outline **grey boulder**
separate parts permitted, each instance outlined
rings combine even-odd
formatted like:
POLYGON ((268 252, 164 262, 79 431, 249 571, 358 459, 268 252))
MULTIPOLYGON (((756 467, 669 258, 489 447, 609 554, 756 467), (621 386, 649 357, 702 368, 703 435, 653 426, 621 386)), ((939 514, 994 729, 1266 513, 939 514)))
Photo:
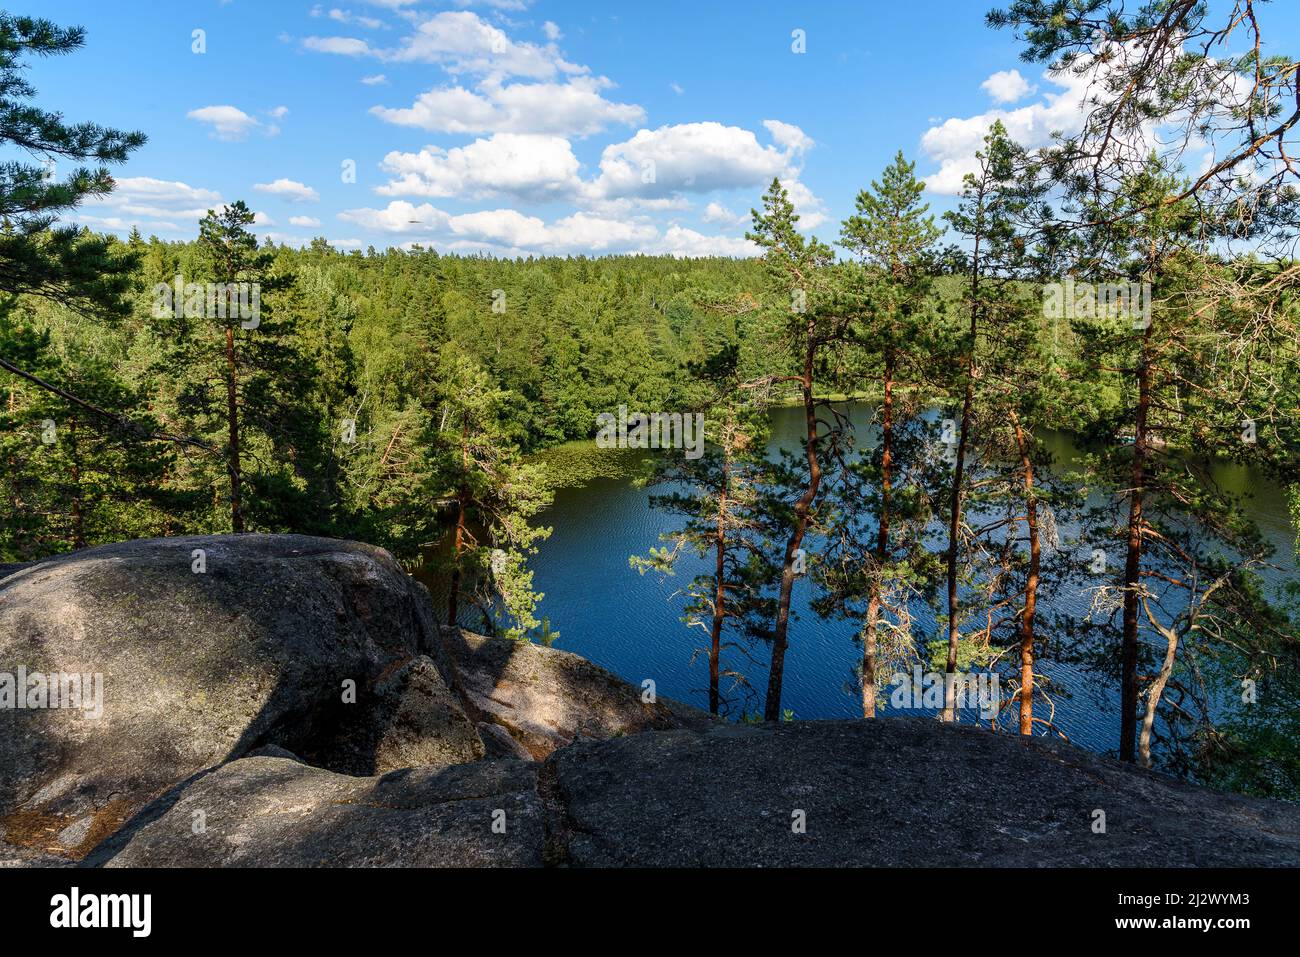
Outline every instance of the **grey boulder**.
POLYGON ((540 760, 580 737, 599 740, 651 730, 707 727, 716 722, 708 713, 661 696, 647 702, 642 687, 635 686, 578 655, 542 645, 485 637, 464 631, 443 628, 444 643, 455 664, 467 706, 477 720, 503 728, 529 754, 540 760))
POLYGON ((343 541, 299 536, 241 535, 144 540, 98 547, 11 568, 0 581, 0 673, 102 675, 102 714, 97 719, 71 709, 0 709, 0 842, 78 858, 115 830, 144 804, 191 775, 269 744, 283 746, 315 765, 345 773, 369 775, 408 765, 443 766, 482 758, 485 748, 454 690, 454 668, 442 646, 428 595, 383 549, 343 541))
POLYGON ((147 810, 85 860, 87 866, 132 867, 196 866, 201 867, 428 867, 541 866, 544 846, 544 821, 536 786, 536 765, 519 761, 481 762, 444 769, 416 768, 394 771, 379 777, 353 777, 306 765, 281 750, 271 749, 207 772, 147 810))

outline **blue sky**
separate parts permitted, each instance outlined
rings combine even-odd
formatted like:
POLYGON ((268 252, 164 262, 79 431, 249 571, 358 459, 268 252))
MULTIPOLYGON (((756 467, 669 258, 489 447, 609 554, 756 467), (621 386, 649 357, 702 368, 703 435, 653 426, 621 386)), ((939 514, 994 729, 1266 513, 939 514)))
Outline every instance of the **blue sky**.
MULTIPOLYGON (((747 213, 774 174, 788 182, 808 230, 832 241, 855 196, 902 149, 919 163, 936 210, 947 209, 981 134, 995 114, 1030 147, 1078 119, 1078 95, 1020 61, 1013 36, 984 27, 985 0, 702 3, 585 3, 554 0, 364 0, 318 4, 288 0, 208 0, 168 3, 43 0, 28 12, 89 30, 84 51, 31 65, 41 104, 68 116, 146 132, 151 141, 115 173, 121 186, 112 199, 83 208, 79 218, 92 228, 190 239, 203 209, 242 198, 259 212, 259 233, 298 245, 320 235, 344 249, 409 245, 501 255, 634 252, 744 255, 747 213), (796 53, 795 30, 803 31, 806 52, 796 53), (206 50, 194 53, 196 29, 206 50)), ((1289 2, 1270 10, 1270 28, 1293 38, 1300 15, 1289 2)))

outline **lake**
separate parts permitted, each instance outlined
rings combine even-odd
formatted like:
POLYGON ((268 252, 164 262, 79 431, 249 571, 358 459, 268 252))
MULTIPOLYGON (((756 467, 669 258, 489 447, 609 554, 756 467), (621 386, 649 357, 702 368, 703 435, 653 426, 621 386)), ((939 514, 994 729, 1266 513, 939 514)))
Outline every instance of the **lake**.
MULTIPOLYGON (((677 576, 666 579, 652 572, 642 575, 628 565, 629 555, 645 555, 661 534, 678 528, 679 517, 650 507, 650 497, 663 491, 636 488, 630 479, 595 478, 583 486, 558 489, 553 504, 539 518, 554 531, 532 563, 535 588, 546 595, 538 610, 561 635, 555 647, 582 655, 635 684, 652 678, 659 693, 707 710, 707 657, 691 655, 707 644, 707 634, 682 623, 685 584, 713 560, 688 556, 679 561, 677 576)), ((794 585, 792 609, 798 618, 791 623, 782 704, 800 718, 849 718, 861 716, 853 670, 861 655, 853 620, 821 620, 808 609, 814 584, 803 576, 794 585)), ((1098 752, 1116 749, 1119 725, 1116 687, 1098 674, 1058 663, 1042 662, 1038 669, 1073 696, 1057 698, 1056 724, 1071 741, 1098 752)), ((1240 467, 1225 463, 1216 477, 1231 490, 1254 493, 1248 509, 1266 537, 1278 548, 1273 560, 1284 568, 1269 578, 1294 575, 1293 531, 1281 487, 1240 467)), ((724 647, 723 667, 743 671, 760 696, 749 707, 761 711, 761 693, 766 689, 768 645, 752 647, 752 661, 724 647)), ((772 411, 771 449, 799 449, 804 434, 802 408, 784 407, 772 411)), ((1040 604, 1084 613, 1089 603, 1088 595, 1076 593, 1040 596, 1040 604)), ((1067 436, 1051 435, 1047 441, 1061 468, 1079 454, 1067 436)), ((860 436, 871 436, 871 406, 854 403, 850 416, 860 436)), ((927 610, 918 610, 918 635, 929 637, 934 619, 927 610)), ((478 623, 468 612, 461 623, 472 630, 478 623)), ((1013 707, 1002 718, 1014 731, 1013 707)))

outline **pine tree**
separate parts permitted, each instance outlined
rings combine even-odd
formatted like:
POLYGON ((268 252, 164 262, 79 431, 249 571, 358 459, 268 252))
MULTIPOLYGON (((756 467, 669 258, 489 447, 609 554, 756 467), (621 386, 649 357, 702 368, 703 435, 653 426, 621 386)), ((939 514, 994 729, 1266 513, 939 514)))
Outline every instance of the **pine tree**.
MULTIPOLYGON (((1285 316, 1261 328, 1249 291, 1211 253, 1204 224, 1191 201, 1165 202, 1181 190, 1179 180, 1153 156, 1145 171, 1127 180, 1107 205, 1116 212, 1103 223, 1095 207, 1081 210, 1094 223, 1084 266, 1090 278, 1128 281, 1145 292, 1112 308, 1091 307, 1077 323, 1084 340, 1085 368, 1099 381, 1119 379, 1121 401, 1102 410, 1092 427, 1099 438, 1109 439, 1089 462, 1085 481, 1121 490, 1113 500, 1100 502, 1087 517, 1088 536, 1095 553, 1106 557, 1120 546, 1123 577, 1094 589, 1094 621, 1086 628, 1107 636, 1118 631, 1121 716, 1120 758, 1151 765, 1156 716, 1166 689, 1173 684, 1197 706, 1181 705, 1175 715, 1197 710, 1208 720, 1212 707, 1204 692, 1177 679, 1178 658, 1219 653, 1220 643, 1234 648, 1253 669, 1275 654, 1276 614, 1256 580, 1272 549, 1243 515, 1238 500, 1216 481, 1211 468, 1216 460, 1254 461, 1260 467, 1295 456, 1297 433, 1279 409, 1274 376, 1295 327, 1285 316), (1164 647, 1155 675, 1143 688, 1143 665, 1151 665, 1147 633, 1164 647), (1109 621, 1116 609, 1122 617, 1117 631, 1109 621)), ((1178 734, 1177 720, 1166 727, 1170 735, 1178 734)), ((1171 759, 1179 748, 1171 739, 1171 759)))
MULTIPOLYGON (((1297 175, 1285 145, 1300 117, 1294 106, 1296 61, 1275 51, 1265 5, 1221 8, 1191 0, 1152 5, 1017 0, 987 16, 991 26, 1013 28, 1025 44, 1023 58, 1081 73, 1104 61, 1107 81, 1094 86, 1082 128, 1048 152, 1050 178, 1076 205, 1071 231, 1093 248, 1079 262, 1086 279, 1148 282, 1152 320, 1135 332, 1124 319, 1086 318, 1079 353, 1099 400, 1095 436, 1107 446, 1094 471, 1123 490, 1127 514, 1109 524, 1099 515, 1094 542, 1104 553, 1117 528, 1124 541, 1123 622, 1118 638, 1122 705, 1120 755, 1130 761, 1150 747, 1156 708, 1179 660, 1190 673, 1172 718, 1199 711, 1204 750, 1215 762, 1227 755, 1231 779, 1239 782, 1242 751, 1223 745, 1205 706, 1206 658, 1236 680, 1277 679, 1280 690, 1295 673, 1295 640, 1252 600, 1248 574, 1214 590, 1208 615, 1201 601, 1219 579, 1212 554, 1250 565, 1260 560, 1254 534, 1232 516, 1234 505, 1209 472, 1210 455, 1250 464, 1291 484, 1298 462, 1295 302, 1300 276, 1293 264, 1297 175), (1145 625, 1164 643, 1164 662, 1147 690, 1141 740, 1136 742, 1145 625), (1212 161, 1187 178, 1171 177, 1188 160, 1189 143, 1208 146, 1212 161), (1182 590, 1167 606, 1155 588, 1182 590)), ((1237 721, 1276 768, 1279 736, 1257 735, 1259 719, 1237 721)), ((1244 777, 1272 787, 1285 777, 1251 769, 1244 777)))
MULTIPOLYGON (((107 165, 123 162, 146 141, 143 133, 118 131, 87 122, 68 124, 61 115, 32 104, 36 90, 24 75, 24 58, 60 56, 76 51, 86 43, 83 28, 61 28, 47 20, 0 12, 0 141, 41 162, 10 159, 0 163, 0 319, 14 312, 21 296, 32 296, 75 309, 100 321, 118 321, 129 312, 127 299, 134 262, 131 248, 75 226, 55 224, 88 198, 107 196, 114 184, 107 165), (77 164, 65 172, 58 169, 62 163, 77 164)), ((58 368, 58 361, 45 361, 33 348, 40 335, 22 322, 0 322, 0 369, 60 398, 63 408, 77 404, 84 430, 125 430, 138 436, 157 437, 122 409, 106 408, 70 392, 66 379, 58 383, 35 373, 36 368, 58 368)))
POLYGON ((753 230, 746 237, 764 250, 763 260, 769 279, 769 289, 775 296, 783 319, 787 352, 797 372, 771 377, 771 383, 797 382, 805 417, 806 484, 793 506, 793 519, 784 555, 774 626, 768 688, 764 708, 765 721, 780 720, 784 661, 788 640, 791 598, 801 548, 823 478, 822 447, 828 437, 819 434, 818 402, 814 396, 814 378, 821 349, 843 337, 844 320, 822 308, 828 295, 826 271, 833 259, 830 249, 815 238, 807 239, 797 231, 798 217, 780 180, 774 180, 763 199, 763 211, 752 210, 753 230))
POLYGON ((275 251, 259 248, 251 227, 254 213, 240 200, 219 211, 210 211, 200 224, 199 238, 171 284, 161 283, 153 288, 155 318, 166 332, 168 344, 154 371, 174 396, 174 415, 185 431, 202 436, 216 454, 199 466, 201 473, 220 460, 224 483, 210 476, 214 489, 223 483, 227 493, 224 509, 232 532, 243 533, 251 523, 270 530, 302 525, 295 500, 308 481, 294 482, 294 474, 305 448, 323 437, 311 433, 312 418, 302 412, 315 371, 295 340, 287 318, 276 317, 276 294, 290 287, 294 279, 275 270, 275 251))
POLYGON ((858 255, 869 270, 862 296, 867 304, 867 316, 855 331, 855 342, 880 363, 880 439, 858 476, 864 480, 856 490, 875 499, 875 549, 863 557, 868 595, 862 637, 861 685, 863 717, 875 716, 877 680, 876 654, 881 615, 895 559, 891 546, 896 458, 895 390, 901 366, 909 376, 916 376, 926 358, 923 343, 929 316, 929 273, 931 256, 941 233, 921 199, 925 185, 914 176, 915 164, 907 162, 901 150, 880 180, 858 194, 855 213, 842 223, 840 244, 858 255))
POLYGON ((983 348, 976 388, 977 422, 975 448, 981 466, 969 498, 978 519, 971 536, 981 558, 984 630, 977 638, 997 660, 1014 648, 1011 682, 1019 702, 1018 728, 1021 735, 1033 735, 1035 698, 1050 700, 1051 688, 1038 680, 1039 594, 1063 594, 1063 570, 1058 527, 1073 520, 1078 495, 1055 476, 1053 458, 1040 435, 1048 429, 1079 428, 1087 396, 1055 357, 1043 321, 1043 298, 1035 279, 1050 273, 1055 260, 1056 229, 1042 195, 1043 182, 1032 164, 1024 169, 1017 189, 1019 196, 1005 205, 1015 227, 1004 242, 991 244, 985 261, 998 264, 986 281, 992 289, 983 318, 983 348))
POLYGON ((37 92, 24 76, 22 58, 65 55, 84 46, 85 34, 81 28, 62 29, 46 20, 0 13, 0 140, 46 162, 41 165, 12 160, 0 164, 0 290, 10 296, 28 293, 119 319, 127 310, 122 298, 128 286, 130 261, 109 240, 89 234, 74 226, 53 227, 56 220, 89 198, 107 195, 114 184, 105 164, 120 163, 145 142, 144 134, 120 132, 90 123, 66 124, 61 116, 25 102, 37 92), (76 166, 60 179, 59 162, 100 164, 95 168, 76 166))
POLYGON ((532 590, 533 573, 526 567, 539 542, 550 536, 550 530, 530 522, 550 501, 540 466, 523 463, 518 452, 517 433, 509 424, 509 410, 515 399, 512 392, 494 387, 486 373, 458 349, 445 348, 439 368, 444 413, 438 435, 440 451, 438 477, 450 493, 453 520, 446 563, 449 580, 447 624, 454 627, 460 619, 460 600, 467 593, 479 610, 488 629, 497 632, 496 621, 506 618, 505 636, 523 641, 542 624, 535 616, 536 605, 544 596, 532 590))
POLYGON ((689 407, 707 415, 708 444, 698 459, 682 453, 668 453, 651 462, 651 471, 642 481, 646 486, 669 485, 675 490, 651 497, 651 504, 686 518, 682 528, 662 534, 663 548, 651 548, 648 557, 631 556, 632 568, 672 576, 678 559, 685 555, 712 556, 713 572, 697 575, 688 587, 685 623, 708 633, 709 703, 711 714, 729 714, 732 702, 720 685, 724 676, 732 681, 731 689, 749 687, 742 670, 723 666, 724 632, 729 627, 747 637, 764 637, 774 609, 767 589, 775 574, 762 533, 763 522, 756 512, 760 505, 760 489, 767 477, 765 412, 741 383, 738 346, 728 344, 704 362, 692 367, 700 379, 689 407))
MULTIPOLYGON (((173 452, 167 443, 142 443, 133 428, 124 427, 113 417, 89 412, 87 405, 100 409, 129 409, 144 405, 138 391, 115 370, 116 344, 112 336, 97 337, 63 320, 66 309, 29 298, 0 318, 0 335, 6 335, 23 367, 36 373, 44 381, 57 384, 58 392, 39 387, 20 377, 12 377, 0 406, 0 499, 5 502, 5 521, 0 524, 0 553, 25 560, 95 544, 155 533, 169 504, 160 479, 173 452)), ((131 425, 157 430, 157 423, 137 411, 131 425)))
POLYGON ((947 608, 944 721, 956 721, 955 684, 961 641, 960 573, 964 543, 968 544, 969 534, 963 515, 969 480, 968 461, 975 438, 977 408, 975 404, 977 379, 980 375, 980 336, 989 312, 1004 287, 988 281, 999 267, 998 249, 1015 240, 1010 206, 1015 200, 1015 180, 1024 154, 1009 138, 1001 121, 995 121, 985 138, 983 150, 976 153, 977 171, 966 175, 960 204, 944 216, 955 231, 968 239, 972 247, 965 258, 967 326, 960 343, 954 383, 961 397, 954 435, 943 436, 950 449, 952 469, 948 515, 946 604, 947 608))

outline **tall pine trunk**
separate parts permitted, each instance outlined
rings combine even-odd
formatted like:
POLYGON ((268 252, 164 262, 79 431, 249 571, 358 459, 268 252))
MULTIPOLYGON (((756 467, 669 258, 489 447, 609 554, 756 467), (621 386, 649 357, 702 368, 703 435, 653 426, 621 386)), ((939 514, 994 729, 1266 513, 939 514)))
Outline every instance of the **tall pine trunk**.
POLYGON ((945 673, 944 706, 941 720, 948 722, 955 721, 955 677, 959 642, 958 561, 958 540, 961 520, 965 463, 972 410, 976 343, 977 339, 980 256, 980 237, 976 236, 972 264, 970 321, 968 352, 966 356, 965 385, 950 504, 947 562, 947 595, 948 645, 945 673))
POLYGON ((725 598, 725 563, 727 547, 726 522, 730 476, 730 462, 729 457, 724 461, 722 487, 720 493, 715 538, 716 557, 715 566, 715 589, 709 657, 709 698, 710 712, 715 715, 719 714, 720 704, 719 682, 721 634, 726 613, 725 598))
POLYGON ((1150 383, 1149 346, 1152 324, 1148 323, 1143 335, 1137 366, 1138 401, 1135 415, 1133 457, 1125 566, 1121 653, 1121 736, 1119 754, 1121 761, 1135 762, 1135 738, 1137 731, 1138 685, 1138 589, 1140 584, 1143 549, 1143 513, 1146 466, 1149 453, 1147 426, 1150 407, 1150 383))
POLYGON ((806 454, 809 470, 809 485, 794 506, 795 522, 785 553, 774 632, 769 681, 765 703, 765 721, 780 720, 784 657, 786 650, 791 598, 795 572, 794 568, 796 557, 806 531, 812 506, 817 494, 821 479, 821 470, 816 447, 818 436, 816 409, 813 393, 813 374, 816 346, 813 323, 809 321, 806 334, 808 339, 801 383, 807 430, 806 454))
POLYGON ((466 511, 463 494, 458 493, 457 500, 457 519, 453 541, 452 560, 453 564, 450 578, 447 623, 450 627, 456 627, 458 619, 458 604, 462 575, 459 563, 464 537, 466 511))
POLYGON ((876 554, 877 567, 870 583, 866 630, 863 637, 862 686, 861 691, 863 718, 874 718, 876 713, 876 663, 878 647, 877 635, 882 601, 880 576, 888 559, 892 497, 893 395, 895 354, 891 348, 885 354, 883 380, 881 486, 881 510, 878 523, 878 534, 876 554))
MULTIPOLYGON (((449 591, 447 625, 453 628, 457 627, 459 597, 462 578, 460 559, 466 535, 467 505, 469 493, 467 488, 463 485, 457 489, 457 517, 453 540, 452 559, 452 570, 449 591)), ((462 424, 462 467, 466 476, 468 473, 468 422, 462 424)))
POLYGON ((226 329, 226 345, 227 375, 226 380, 228 432, 228 468, 231 490, 230 500, 232 531, 239 534, 245 531, 242 503, 242 475, 237 390, 237 371, 233 327, 228 325, 226 329))
POLYGON ((69 419, 71 498, 70 506, 72 533, 72 542, 74 549, 86 548, 86 544, 79 450, 77 442, 77 419, 75 415, 69 419))
POLYGON ((1034 471, 1027 438, 1018 417, 1013 410, 1011 414, 1024 475, 1024 487, 1026 502, 1026 517, 1030 546, 1030 561, 1026 584, 1024 609, 1022 613, 1020 635, 1021 683, 1019 717, 1019 734, 1031 736, 1033 724, 1034 660, 1036 599, 1040 580, 1041 552, 1034 471))

